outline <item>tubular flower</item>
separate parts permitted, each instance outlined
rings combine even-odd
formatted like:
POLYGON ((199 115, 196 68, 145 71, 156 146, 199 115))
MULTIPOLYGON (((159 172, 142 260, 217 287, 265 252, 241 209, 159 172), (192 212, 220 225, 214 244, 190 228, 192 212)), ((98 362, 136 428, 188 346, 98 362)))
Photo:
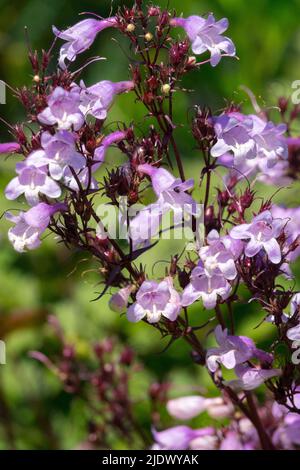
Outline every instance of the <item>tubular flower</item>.
POLYGON ((48 107, 38 114, 38 118, 41 123, 48 126, 52 126, 57 125, 58 129, 63 130, 67 130, 74 129, 75 131, 80 129, 84 123, 84 117, 79 108, 80 102, 80 96, 78 92, 74 90, 69 91, 57 86, 48 98, 48 107))
POLYGON ((85 51, 91 46, 99 32, 109 27, 116 27, 116 17, 112 17, 104 20, 86 19, 63 31, 60 31, 53 25, 53 31, 56 36, 67 42, 61 47, 60 51, 59 64, 62 69, 66 68, 65 60, 75 61, 77 55, 85 51))
POLYGON ((6 218, 15 224, 15 226, 9 229, 8 238, 13 245, 15 250, 19 252, 24 252, 26 249, 31 250, 37 248, 41 242, 40 237, 49 224, 51 216, 53 216, 56 212, 65 210, 65 205, 60 203, 53 205, 49 205, 45 203, 40 203, 33 207, 26 212, 20 211, 19 215, 15 216, 9 212, 6 213, 6 218))
POLYGON ((223 275, 221 272, 215 273, 209 276, 207 274, 206 268, 202 261, 199 261, 198 266, 194 268, 191 274, 190 282, 184 290, 182 297, 182 306, 189 306, 197 300, 201 298, 203 302, 204 307, 208 309, 213 309, 216 305, 219 297, 225 301, 229 296, 231 291, 231 285, 223 275))
POLYGON ((171 25, 175 26, 179 26, 184 28, 192 44, 192 50, 196 55, 209 51, 211 55, 210 62, 213 67, 214 67, 220 62, 223 51, 226 55, 235 56, 236 51, 232 40, 221 34, 228 29, 228 21, 225 17, 217 22, 212 14, 210 14, 207 19, 194 15, 187 18, 175 18, 171 20, 171 25))
POLYGON ((228 335, 227 329, 223 330, 219 324, 215 330, 215 336, 219 346, 218 348, 209 349, 206 358, 206 362, 208 367, 211 372, 215 372, 218 368, 218 364, 223 364, 228 369, 233 369, 236 365, 244 363, 254 357, 258 357, 268 362, 272 362, 272 356, 262 351, 257 349, 254 343, 250 338, 243 336, 228 335))
POLYGON ((253 390, 261 385, 266 381, 274 377, 281 375, 281 369, 263 369, 250 367, 244 364, 240 364, 235 367, 235 372, 239 379, 234 379, 230 381, 225 381, 224 384, 234 390, 238 391, 243 390, 247 391, 249 390, 253 390))
POLYGON ((286 221, 279 219, 274 219, 270 211, 265 211, 254 217, 250 224, 244 224, 234 227, 230 232, 231 237, 237 240, 243 240, 247 241, 245 249, 245 255, 250 258, 256 255, 262 248, 266 252, 270 261, 275 264, 279 264, 282 258, 280 247, 276 239, 278 238, 286 223, 286 221))
POLYGON ((36 205, 39 201, 39 194, 43 194, 51 198, 58 198, 61 194, 61 190, 60 186, 47 175, 47 167, 43 167, 37 168, 33 166, 27 166, 25 163, 21 162, 15 167, 18 174, 8 185, 5 190, 6 199, 12 200, 16 199, 22 194, 24 194, 27 201, 30 205, 36 205))
POLYGON ((171 278, 167 278, 160 282, 152 281, 144 281, 136 295, 136 302, 127 309, 127 319, 132 322, 137 322, 145 317, 149 323, 158 323, 162 315, 163 316, 172 321, 176 320, 181 308, 180 296, 174 288, 171 278))
POLYGON ((19 149, 20 151, 20 146, 18 143, 14 142, 11 142, 7 143, 0 143, 0 154, 14 153, 18 153, 19 149))
POLYGON ((80 109, 85 116, 90 114, 97 119, 106 120, 108 110, 112 103, 115 96, 124 92, 132 90, 134 87, 134 82, 130 81, 113 82, 111 81, 105 80, 86 88, 83 82, 80 83, 80 88, 76 86, 74 89, 80 91, 80 109))
POLYGON ((84 156, 77 151, 75 146, 76 138, 74 134, 67 131, 60 131, 53 135, 48 132, 44 132, 41 137, 41 146, 42 148, 31 153, 26 160, 26 164, 39 168, 48 165, 50 175, 53 179, 58 180, 62 178, 69 167, 72 167, 76 172, 84 168, 86 164, 86 160, 84 156))

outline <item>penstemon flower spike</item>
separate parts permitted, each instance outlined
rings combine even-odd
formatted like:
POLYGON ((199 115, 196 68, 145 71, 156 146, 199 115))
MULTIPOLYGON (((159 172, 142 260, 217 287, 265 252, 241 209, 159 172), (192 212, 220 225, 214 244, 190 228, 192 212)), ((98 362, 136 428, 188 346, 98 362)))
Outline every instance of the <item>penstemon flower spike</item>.
MULTIPOLYGON (((248 335, 236 335, 236 305, 244 302, 245 290, 261 310, 262 322, 267 321, 277 335, 276 342, 285 345, 292 357, 295 353, 295 342, 300 341, 300 300, 293 287, 279 289, 279 276, 292 277, 291 263, 300 255, 300 227, 297 221, 299 208, 280 207, 266 199, 257 210, 255 181, 277 186, 300 178, 299 160, 300 142, 299 136, 291 136, 286 124, 298 118, 299 111, 280 98, 278 123, 271 122, 268 112, 260 109, 258 114, 244 114, 239 105, 231 104, 217 116, 208 108, 196 106, 191 131, 200 155, 198 173, 193 179, 188 179, 183 157, 176 139, 177 124, 173 114, 177 90, 182 90, 185 75, 206 65, 217 66, 220 61, 236 55, 236 48, 231 39, 222 34, 228 29, 228 19, 216 20, 213 15, 182 18, 153 5, 143 8, 143 1, 135 1, 132 8, 122 7, 109 19, 88 18, 63 31, 53 28, 55 36, 65 42, 59 52, 58 67, 54 75, 47 71, 53 52, 53 48, 39 60, 38 54, 29 52, 35 78, 32 86, 19 89, 16 94, 25 110, 27 121, 22 125, 10 126, 14 142, 0 144, 0 154, 20 154, 24 159, 15 166, 17 174, 5 189, 6 197, 11 201, 23 196, 31 208, 16 215, 7 212, 7 218, 14 224, 7 236, 18 252, 36 249, 41 243, 41 236, 48 229, 63 241, 67 247, 90 253, 100 264, 105 287, 103 293, 113 290, 109 305, 113 311, 126 315, 130 322, 142 321, 170 338, 170 344, 181 338, 190 345, 194 362, 206 368, 221 396, 214 399, 199 397, 184 397, 169 402, 168 411, 177 419, 189 419, 206 410, 214 416, 230 418, 230 424, 220 430, 211 426, 197 430, 182 424, 160 432, 155 425, 153 429, 154 449, 264 449, 299 448, 299 363, 285 361, 279 365, 274 345, 267 351, 261 350, 248 335), (79 54, 89 49, 104 28, 112 28, 128 41, 135 57, 129 65, 130 78, 115 82, 103 79, 87 87, 81 76, 86 67, 79 67, 75 73, 68 71, 79 54), (139 256, 154 247, 153 239, 163 232, 162 219, 172 212, 176 221, 167 228, 172 232, 187 220, 191 222, 193 237, 188 250, 184 245, 181 256, 174 253, 163 278, 154 278, 139 262, 139 256), (106 132, 111 107, 121 93, 132 93, 151 123, 141 137, 137 122, 122 123, 106 132), (104 193, 111 206, 123 209, 125 197, 127 213, 119 219, 120 225, 129 227, 121 242, 109 231, 95 206, 96 196, 100 201, 104 193), (209 347, 209 341, 201 342, 189 316, 197 314, 202 325, 200 305, 207 309, 214 327, 218 347, 209 347), (204 236, 201 244, 196 234, 199 201, 203 207, 204 236), (130 213, 137 203, 142 203, 146 188, 152 190, 154 202, 130 213), (267 391, 265 403, 258 408, 253 390, 261 386, 267 391), (106 153, 114 145, 125 162, 115 166, 114 156, 106 159, 106 153), (213 192, 213 176, 222 174, 216 197, 213 192), (202 192, 201 200, 196 199, 194 191, 199 180, 202 192), (97 171, 100 167, 108 172, 101 182, 97 171), (226 370, 233 370, 237 377, 228 381, 226 370), (184 37, 174 38, 170 30, 184 37), (26 126, 31 127, 31 134, 23 131, 26 126)), ((74 361, 73 349, 68 348, 68 360, 74 361)), ((42 355, 36 354, 36 358, 51 365, 42 355)), ((124 354, 123 361, 131 362, 130 354, 124 354)), ((97 354, 103 355, 103 344, 97 354)))

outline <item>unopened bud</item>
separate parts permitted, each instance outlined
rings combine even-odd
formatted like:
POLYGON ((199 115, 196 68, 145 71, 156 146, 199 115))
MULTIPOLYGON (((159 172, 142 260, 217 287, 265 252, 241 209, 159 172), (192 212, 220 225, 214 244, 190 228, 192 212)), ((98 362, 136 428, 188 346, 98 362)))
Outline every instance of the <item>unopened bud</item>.
POLYGON ((170 93, 171 87, 169 84, 164 84, 163 86, 162 84, 161 90, 163 94, 168 95, 170 93))
POLYGON ((281 113, 284 114, 285 114, 288 108, 288 99, 284 97, 280 97, 278 101, 278 105, 281 113))
POLYGON ((135 28, 135 25, 133 23, 129 23, 126 28, 126 31, 131 33, 134 32, 135 28))
POLYGON ((132 286, 126 286, 118 291, 117 293, 113 294, 109 301, 109 305, 110 309, 116 312, 120 313, 125 312, 128 304, 129 297, 132 291, 132 286))
POLYGON ((40 82, 40 78, 39 75, 34 75, 33 80, 35 83, 39 83, 40 82))
POLYGON ((160 8, 158 7, 150 6, 148 10, 149 17, 150 16, 158 16, 160 13, 160 8))
POLYGON ((197 60, 195 56, 191 56, 188 58, 187 65, 190 66, 194 66, 196 64, 197 60))
POLYGON ((134 351, 129 348, 127 348, 123 350, 120 357, 120 363, 124 365, 130 366, 132 364, 134 357, 134 351))
POLYGON ((144 37, 147 42, 150 42, 153 38, 153 34, 151 32, 147 32, 144 37))

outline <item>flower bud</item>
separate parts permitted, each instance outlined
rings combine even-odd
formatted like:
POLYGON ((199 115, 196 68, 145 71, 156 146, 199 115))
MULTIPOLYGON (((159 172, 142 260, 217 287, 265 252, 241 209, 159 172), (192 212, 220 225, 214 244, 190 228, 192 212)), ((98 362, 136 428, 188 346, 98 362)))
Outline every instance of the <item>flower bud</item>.
POLYGON ((178 280, 179 280, 180 287, 184 288, 188 285, 190 281, 190 277, 188 273, 184 270, 179 270, 178 276, 178 280))
POLYGON ((221 207, 226 207, 228 203, 230 196, 228 191, 226 190, 222 191, 218 190, 218 202, 221 207))
POLYGON ((151 104, 153 102, 154 98, 154 96, 152 92, 146 92, 143 96, 143 102, 146 104, 151 104))
POLYGON ((151 32, 147 32, 144 37, 147 42, 150 42, 153 38, 153 34, 151 32))
POLYGON ((126 31, 130 33, 134 32, 135 30, 135 25, 133 23, 129 23, 126 28, 126 31))
POLYGON ((159 19, 159 24, 160 28, 162 28, 166 26, 169 22, 169 15, 168 10, 167 12, 166 10, 162 12, 159 19))
POLYGON ((169 84, 164 84, 163 86, 162 84, 161 90, 163 94, 168 95, 170 93, 171 87, 169 84))
POLYGON ((187 67, 193 67, 197 62, 197 60, 195 56, 190 56, 189 58, 188 56, 187 67))
POLYGON ((284 97, 280 97, 278 100, 278 105, 281 113, 283 116, 286 112, 288 107, 288 99, 284 97))
POLYGON ((300 105, 298 104, 296 105, 295 105, 290 115, 290 119, 293 120, 297 118, 300 112, 300 105))
POLYGON ((113 351, 114 345, 113 341, 111 339, 107 338, 104 339, 104 340, 94 345, 94 351, 96 355, 98 358, 102 358, 104 354, 109 354, 113 351))
POLYGON ((151 400, 163 403, 166 401, 167 395, 166 397, 169 387, 170 386, 166 383, 160 383, 156 382, 151 384, 149 390, 149 396, 151 400))
POLYGON ((160 8, 158 7, 150 6, 148 10, 148 15, 151 17, 158 16, 160 13, 160 8))
POLYGON ((134 359, 134 354, 133 350, 128 347, 122 351, 122 352, 120 356, 120 363, 123 365, 130 366, 132 363, 134 359))
POLYGON ((118 313, 121 313, 125 311, 127 307, 130 294, 131 294, 133 288, 131 285, 123 288, 118 291, 117 293, 113 294, 109 301, 109 305, 110 309, 118 313))

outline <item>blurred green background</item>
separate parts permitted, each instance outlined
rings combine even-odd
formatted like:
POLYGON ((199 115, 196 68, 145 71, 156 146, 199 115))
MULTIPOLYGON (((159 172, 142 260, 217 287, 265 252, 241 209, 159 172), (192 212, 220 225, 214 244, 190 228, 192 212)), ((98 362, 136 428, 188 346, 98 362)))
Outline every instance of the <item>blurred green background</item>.
MULTIPOLYGON (((165 344, 156 332, 143 324, 133 325, 107 308, 108 294, 99 301, 91 302, 101 289, 99 273, 89 270, 94 267, 90 259, 84 259, 75 252, 68 252, 50 237, 46 238, 39 250, 21 255, 15 253, 7 240, 7 223, 1 218, 0 281, 0 338, 7 342, 7 364, 0 366, 0 448, 38 449, 53 448, 73 448, 86 437, 86 411, 84 402, 71 400, 51 373, 28 357, 28 350, 41 350, 46 352, 53 339, 45 320, 50 313, 58 316, 70 341, 74 341, 80 354, 86 355, 89 343, 111 335, 135 349, 144 368, 132 382, 133 393, 139 400, 146 399, 147 386, 154 380, 168 380, 175 384, 173 396, 189 394, 195 391, 214 393, 206 376, 190 361, 188 349, 182 341, 176 342, 165 354, 160 354, 165 344)), ((170 6, 185 16, 213 11, 217 18, 229 17, 230 27, 226 34, 235 41, 239 60, 225 59, 214 69, 207 65, 187 77, 183 85, 192 92, 176 96, 176 119, 185 126, 176 132, 180 149, 186 160, 188 177, 199 174, 200 156, 193 150, 193 140, 186 138, 193 104, 208 104, 215 110, 222 108, 227 101, 244 102, 249 109, 249 100, 239 87, 244 84, 253 91, 262 105, 273 107, 281 94, 289 95, 292 91, 290 83, 300 78, 300 0, 254 0, 247 2, 240 0, 190 0, 186 2, 170 0, 170 6)), ((0 78, 12 86, 20 86, 31 81, 31 70, 27 60, 27 49, 24 32, 26 24, 32 48, 48 48, 52 40, 51 24, 63 28, 78 22, 78 12, 93 11, 105 17, 109 15, 112 3, 108 0, 81 2, 77 0, 44 2, 40 0, 0 1, 0 78)), ((128 63, 119 43, 111 41, 112 33, 109 29, 100 34, 89 54, 97 54, 107 57, 107 61, 91 65, 83 75, 87 85, 103 79, 124 80, 128 78, 128 63)), ((272 341, 272 331, 270 326, 254 329, 262 315, 253 304, 244 303, 235 312, 239 319, 240 329, 263 345, 272 341)), ((112 110, 110 119, 130 123, 133 119, 142 121, 142 109, 137 109, 132 96, 128 94, 117 99, 112 110)), ((0 106, 0 115, 12 123, 23 119, 22 110, 17 101, 8 93, 7 104, 0 106)), ((161 242, 154 255, 143 257, 150 275, 154 256, 156 260, 167 260, 176 248, 168 242, 161 242)), ((2 189, 13 176, 14 161, 2 159, 0 163, 0 180, 2 189)), ((194 324, 203 323, 209 316, 198 305, 191 311, 194 324)), ((298 189, 288 190, 276 198, 297 205, 298 189)), ((149 410, 146 403, 140 410, 139 420, 145 427, 149 426, 149 410)), ((19 205, 5 200, 2 193, 0 199, 1 212, 19 205)), ((10 141, 10 137, 6 127, 0 124, 0 142, 10 141)), ((274 188, 261 187, 261 195, 273 194, 274 188)), ((155 267, 155 276, 164 268, 163 261, 155 267)), ((115 151, 110 151, 109 162, 118 158, 115 151)), ((122 448, 125 444, 115 439, 114 448, 122 448)), ((113 1, 114 7, 132 2, 113 1)), ((165 6, 167 2, 157 0, 156 5, 165 6)))

